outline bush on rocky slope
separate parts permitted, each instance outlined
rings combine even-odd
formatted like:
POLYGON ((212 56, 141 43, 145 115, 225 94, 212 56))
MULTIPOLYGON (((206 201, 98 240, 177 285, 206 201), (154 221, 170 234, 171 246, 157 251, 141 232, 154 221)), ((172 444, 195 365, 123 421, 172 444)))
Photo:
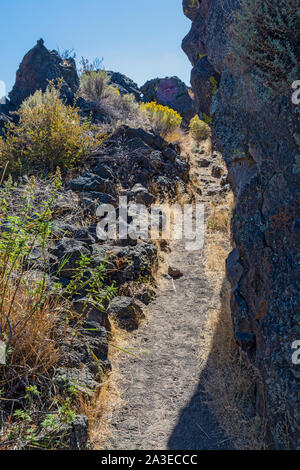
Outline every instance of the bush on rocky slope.
POLYGON ((77 108, 64 104, 60 99, 60 82, 57 87, 51 82, 45 93, 38 91, 32 96, 25 100, 17 113, 19 120, 18 124, 12 123, 7 126, 6 139, 0 139, 0 164, 4 166, 8 165, 8 172, 16 174, 23 172, 31 172, 35 170, 52 171, 58 166, 63 170, 74 167, 81 159, 100 146, 104 138, 103 134, 94 133, 94 129, 88 121, 81 121, 77 108))
POLYGON ((101 70, 97 71, 90 71, 83 74, 80 78, 80 83, 79 94, 85 99, 90 101, 101 102, 101 99, 107 95, 110 90, 109 85, 110 80, 108 76, 105 71, 101 70))
POLYGON ((5 362, 0 369, 1 395, 5 397, 0 403, 0 447, 5 449, 34 447, 61 448, 79 448, 86 445, 88 435, 86 417, 76 415, 79 410, 79 395, 83 398, 91 392, 85 384, 92 384, 96 386, 101 377, 102 357, 106 355, 107 340, 97 321, 91 322, 92 313, 104 311, 104 307, 114 295, 115 287, 106 284, 106 267, 104 261, 93 268, 89 256, 77 252, 77 257, 71 252, 59 263, 51 251, 62 235, 53 221, 64 194, 60 177, 58 172, 50 181, 39 183, 32 177, 23 185, 15 186, 8 180, 0 189, 0 217, 1 229, 0 252, 0 344, 4 353, 5 362), (67 288, 63 289, 63 283, 56 282, 53 273, 65 273, 72 263, 72 271, 66 274, 69 278, 67 288), (72 302, 83 291, 86 299, 81 304, 81 309, 75 309, 72 302), (88 327, 93 328, 93 333, 89 333, 88 327), (73 436, 80 431, 81 435, 73 436))
POLYGON ((234 14, 234 22, 231 29, 232 35, 229 45, 233 59, 240 65, 253 68, 263 79, 264 83, 273 90, 286 93, 292 82, 298 78, 298 67, 299 45, 298 40, 300 21, 299 1, 295 0, 279 0, 275 1, 255 0, 239 0, 240 7, 234 14))
POLYGON ((150 125, 154 131, 159 133, 163 136, 165 136, 181 126, 182 118, 179 113, 168 107, 158 104, 155 102, 151 102, 147 103, 141 103, 140 110, 145 116, 149 121, 150 125))
POLYGON ((191 119, 189 127, 190 133, 190 134, 193 138, 196 141, 200 141, 205 139, 208 138, 211 132, 209 127, 208 124, 201 120, 200 119, 198 115, 196 115, 191 119))
POLYGON ((110 77, 103 69, 98 71, 89 71, 81 75, 80 81, 79 96, 84 99, 95 104, 98 109, 103 112, 113 126, 119 123, 131 123, 136 120, 138 113, 138 104, 133 94, 121 93, 117 88, 110 84, 110 77))

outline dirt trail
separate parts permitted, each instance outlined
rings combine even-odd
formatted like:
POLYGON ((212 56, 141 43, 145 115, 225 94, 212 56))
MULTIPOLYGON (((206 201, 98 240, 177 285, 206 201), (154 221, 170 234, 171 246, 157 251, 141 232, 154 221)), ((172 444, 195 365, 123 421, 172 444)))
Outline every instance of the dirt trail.
MULTIPOLYGON (((204 272, 204 250, 196 251, 186 251, 184 240, 173 244, 168 264, 180 268, 184 276, 176 280, 164 278, 157 292, 157 297, 146 310, 146 321, 130 336, 129 344, 136 352, 134 357, 124 354, 121 359, 120 370, 125 382, 121 384, 124 406, 118 411, 113 413, 111 418, 112 436, 105 446, 106 449, 131 450, 135 449, 152 450, 181 450, 224 449, 229 442, 205 403, 206 399, 201 382, 205 367, 200 361, 204 326, 213 304, 213 290, 204 272)), ((209 198, 205 196, 198 200, 205 203, 208 209, 209 198)))

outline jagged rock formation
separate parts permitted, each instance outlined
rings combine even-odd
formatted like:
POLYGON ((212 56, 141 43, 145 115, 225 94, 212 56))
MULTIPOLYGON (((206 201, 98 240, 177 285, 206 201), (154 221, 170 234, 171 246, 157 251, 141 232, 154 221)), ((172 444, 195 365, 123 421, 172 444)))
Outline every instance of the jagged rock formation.
POLYGON ((79 84, 79 80, 74 59, 73 58, 63 59, 60 57, 57 51, 50 51, 44 46, 44 42, 41 38, 37 43, 24 57, 17 72, 15 85, 9 95, 10 100, 13 106, 19 107, 22 101, 39 89, 45 91, 48 84, 49 80, 56 80, 62 78, 63 82, 61 91, 63 97, 68 103, 72 103, 79 84))
POLYGON ((131 79, 122 73, 110 71, 106 71, 107 74, 110 78, 110 82, 114 87, 118 89, 121 94, 133 94, 135 98, 138 102, 142 100, 141 99, 142 94, 137 84, 131 79))
POLYGON ((183 0, 184 13, 193 21, 191 30, 183 42, 183 46, 193 65, 193 84, 197 102, 201 103, 208 75, 205 69, 209 66, 220 79, 219 87, 212 101, 212 111, 217 142, 221 147, 229 171, 229 180, 237 198, 232 224, 235 247, 227 262, 228 276, 232 285, 231 303, 235 338, 259 375, 255 391, 257 410, 266 420, 269 444, 275 448, 296 448, 299 444, 300 407, 298 385, 300 367, 292 363, 292 343, 299 338, 299 152, 296 140, 299 130, 297 122, 297 107, 291 103, 291 99, 281 96, 269 99, 263 85, 251 70, 234 69, 227 57, 227 27, 232 13, 237 4, 236 0, 221 2, 217 0, 183 0))
POLYGON ((187 124, 195 113, 193 100, 190 95, 188 88, 178 77, 167 77, 165 78, 158 78, 147 81, 141 88, 141 90, 144 96, 144 101, 148 102, 155 101, 160 104, 167 106, 179 112, 187 124))

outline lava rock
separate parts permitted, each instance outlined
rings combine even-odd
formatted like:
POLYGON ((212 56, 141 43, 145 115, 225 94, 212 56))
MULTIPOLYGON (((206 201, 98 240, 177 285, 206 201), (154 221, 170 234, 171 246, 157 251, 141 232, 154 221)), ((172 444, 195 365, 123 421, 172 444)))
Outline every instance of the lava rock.
POLYGON ((82 255, 90 255, 90 251, 84 243, 70 238, 64 237, 55 247, 52 251, 52 253, 59 258, 62 263, 63 261, 63 266, 59 272, 59 277, 63 277, 69 279, 73 277, 78 267, 78 263, 81 259, 82 255))
POLYGON ((100 164, 96 166, 93 171, 96 174, 102 178, 108 180, 113 180, 114 178, 113 173, 111 169, 108 165, 102 164, 100 164))
POLYGON ((131 189, 131 193, 132 193, 135 200, 137 204, 143 204, 149 206, 155 202, 155 196, 149 192, 146 188, 139 184, 137 184, 131 189))
POLYGON ((83 318, 88 322, 92 322, 97 325, 103 326, 109 329, 108 317, 104 310, 103 305, 100 306, 90 298, 81 298, 74 300, 71 304, 71 310, 76 313, 83 318))
POLYGON ((108 313, 110 317, 114 319, 118 322, 119 326, 127 330, 133 330, 137 328, 141 320, 144 316, 143 311, 141 307, 139 302, 129 297, 115 297, 111 302, 108 309, 108 313))
POLYGON ((169 146, 163 151, 163 156, 169 161, 174 163, 176 160, 178 156, 176 151, 174 150, 169 146))
POLYGON ((87 191, 103 193, 110 193, 114 192, 114 188, 112 183, 109 180, 105 179, 88 171, 81 176, 75 179, 70 182, 70 188, 74 191, 87 191))
POLYGON ((186 123, 189 123, 190 119, 194 116, 195 112, 193 99, 191 98, 188 87, 178 77, 174 76, 175 77, 157 78, 146 82, 141 88, 144 98, 146 102, 156 101, 158 103, 176 110, 183 118, 186 123))
POLYGON ((210 159, 204 158, 202 158, 197 160, 197 164, 202 168, 206 168, 210 166, 212 162, 210 159))
POLYGON ((137 84, 131 79, 122 73, 110 71, 106 71, 106 72, 110 79, 110 83, 115 87, 113 88, 117 88, 122 95, 127 94, 132 94, 138 102, 140 102, 142 97, 142 94, 137 84))
POLYGON ((169 266, 168 269, 168 275, 175 279, 182 277, 183 275, 182 271, 178 268, 173 266, 169 266))
POLYGON ((219 179, 222 177, 223 172, 223 168, 221 166, 217 165, 213 165, 212 168, 212 176, 219 179))
POLYGON ((232 286, 236 286, 239 281, 243 273, 243 268, 242 266, 239 262, 239 252, 237 248, 235 248, 230 254, 227 259, 226 262, 226 266, 227 276, 232 286))
POLYGON ((50 51, 44 46, 44 42, 41 38, 34 47, 24 57, 17 72, 16 81, 12 90, 8 95, 13 106, 19 107, 23 101, 25 99, 39 90, 45 91, 49 84, 49 80, 55 80, 62 79, 61 95, 69 104, 73 103, 75 94, 79 86, 79 79, 76 68, 76 64, 73 58, 66 59, 62 59, 59 55, 57 51, 50 51))

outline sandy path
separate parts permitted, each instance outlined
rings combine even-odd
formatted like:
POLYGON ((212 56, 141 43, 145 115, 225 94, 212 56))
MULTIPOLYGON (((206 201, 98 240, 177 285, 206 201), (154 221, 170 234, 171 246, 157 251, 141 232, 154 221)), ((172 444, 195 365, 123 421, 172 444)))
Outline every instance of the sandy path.
MULTIPOLYGON (((228 443, 214 416, 210 412, 205 404, 206 398, 202 386, 205 373, 205 365, 201 364, 201 340, 203 328, 213 302, 213 291, 204 272, 204 250, 190 252, 185 250, 184 240, 173 244, 169 262, 172 266, 179 267, 184 275, 178 280, 167 279, 163 280, 158 290, 156 299, 146 310, 146 319, 137 331, 131 335, 128 345, 136 351, 135 357, 124 354, 121 359, 120 371, 125 380, 122 386, 122 397, 125 405, 111 417, 112 437, 104 448, 126 450, 140 449, 147 450, 183 450, 224 449, 228 443)), ((208 207, 208 197, 203 200, 208 207)))

